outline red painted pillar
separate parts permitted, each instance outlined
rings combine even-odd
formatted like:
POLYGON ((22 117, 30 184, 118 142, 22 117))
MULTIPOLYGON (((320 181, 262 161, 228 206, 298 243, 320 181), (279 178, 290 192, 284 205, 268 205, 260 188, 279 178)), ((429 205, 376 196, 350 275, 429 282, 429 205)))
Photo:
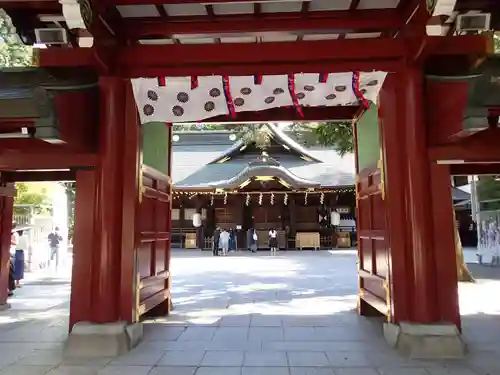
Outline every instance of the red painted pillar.
POLYGON ((97 185, 96 232, 96 247, 99 251, 94 251, 93 266, 97 273, 93 279, 93 304, 96 308, 92 312, 93 322, 100 323, 112 322, 118 320, 118 298, 120 278, 121 227, 122 193, 121 183, 123 178, 122 161, 124 146, 124 124, 125 102, 124 82, 121 78, 111 77, 101 77, 99 82, 100 88, 100 134, 99 146, 100 164, 97 170, 96 181, 97 185))
POLYGON ((451 198, 449 173, 435 165, 431 165, 428 158, 428 143, 426 117, 426 109, 424 105, 423 78, 422 71, 417 68, 409 67, 399 72, 390 74, 384 84, 380 97, 380 110, 381 128, 384 159, 384 168, 388 226, 391 258, 391 286, 393 310, 393 322, 407 321, 425 324, 440 322, 460 323, 458 312, 457 284, 454 256, 454 244, 451 246, 450 227, 451 198), (441 229, 445 231, 444 239, 439 240, 441 229))
POLYGON ((106 323, 118 321, 135 322, 135 290, 136 210, 139 197, 138 193, 140 160, 140 129, 137 119, 137 113, 130 84, 121 78, 113 77, 100 77, 100 106, 99 163, 95 169, 78 171, 76 181, 75 230, 73 275, 70 320, 70 328, 77 322, 84 321, 95 323, 106 323))
POLYGON ((407 175, 408 181, 407 192, 409 235, 411 240, 415 281, 415 300, 414 313, 414 319, 421 323, 428 323, 438 321, 439 317, 436 294, 436 284, 435 259, 434 254, 436 250, 433 245, 432 218, 432 204, 430 186, 430 166, 427 155, 427 140, 423 91, 424 78, 421 69, 413 68, 408 68, 400 74, 399 100, 397 104, 403 107, 401 123, 405 130, 406 160, 407 175))
MULTIPOLYGON (((168 204, 168 212, 166 220, 166 230, 169 234, 169 238, 166 244, 165 264, 165 268, 168 272, 167 288, 170 293, 172 284, 171 261, 171 250, 172 222, 172 203, 173 199, 172 178, 172 173, 173 155, 172 144, 173 130, 171 126, 168 129, 168 174, 169 178, 168 193, 170 196, 170 200, 168 204)), ((169 298, 167 302, 167 309, 166 313, 169 314, 173 306, 171 295, 169 295, 169 298)))
POLYGON ((436 163, 431 163, 430 167, 432 199, 433 218, 432 222, 434 230, 433 237, 433 244, 435 251, 435 263, 437 280, 436 285, 437 300, 440 313, 440 321, 444 322, 453 323, 461 330, 461 321, 459 308, 458 285, 458 279, 456 263, 455 224, 455 219, 453 208, 451 185, 451 177, 448 165, 439 165, 436 163))
MULTIPOLYGON (((0 196, 0 306, 7 303, 8 293, 8 283, 10 263, 10 251, 11 235, 13 216, 13 206, 14 200, 13 196, 0 196)), ((10 188, 14 193, 14 188, 13 184, 7 184, 1 183, 1 186, 10 188)))
POLYGON ((141 171, 142 159, 142 138, 139 118, 133 94, 132 87, 130 82, 126 82, 125 87, 126 92, 125 103, 124 136, 125 148, 123 152, 123 164, 122 229, 121 258, 120 312, 121 319, 126 321, 133 322, 136 318, 136 312, 137 304, 135 292, 137 288, 136 281, 137 283, 136 257, 137 247, 136 240, 138 235, 136 223, 138 219, 139 199, 139 183, 141 171))
POLYGON ((95 276, 96 270, 93 269, 93 255, 96 250, 95 241, 95 221, 97 193, 96 190, 96 178, 97 172, 93 169, 89 170, 77 170, 76 177, 75 216, 75 223, 73 241, 73 263, 71 289, 70 310, 70 331, 76 322, 91 320, 91 313, 93 308, 92 293, 92 281, 95 276))

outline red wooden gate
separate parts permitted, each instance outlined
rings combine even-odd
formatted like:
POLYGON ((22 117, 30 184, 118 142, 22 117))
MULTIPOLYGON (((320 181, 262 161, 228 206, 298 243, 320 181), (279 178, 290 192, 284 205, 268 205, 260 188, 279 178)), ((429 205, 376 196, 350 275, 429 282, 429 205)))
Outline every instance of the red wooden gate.
POLYGON ((171 179, 166 175, 150 167, 143 166, 142 171, 141 197, 136 225, 138 229, 137 238, 138 238, 136 262, 137 288, 137 318, 154 308, 155 314, 163 315, 169 313, 171 304, 170 287, 171 283, 170 266, 171 199, 171 179))

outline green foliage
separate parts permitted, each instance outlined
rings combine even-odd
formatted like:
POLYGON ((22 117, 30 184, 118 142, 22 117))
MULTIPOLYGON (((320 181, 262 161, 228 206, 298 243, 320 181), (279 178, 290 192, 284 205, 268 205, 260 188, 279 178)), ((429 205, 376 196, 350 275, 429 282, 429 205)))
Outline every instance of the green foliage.
POLYGON ((315 136, 317 143, 323 146, 331 146, 342 156, 348 153, 352 153, 354 151, 353 128, 351 122, 321 122, 312 127, 312 131, 315 136))
POLYGON ((32 47, 24 45, 22 43, 17 35, 9 17, 3 10, 0 10, 0 67, 15 67, 30 66, 32 59, 32 47))
MULTIPOLYGON (((20 205, 30 205, 35 207, 35 214, 47 213, 47 209, 43 206, 50 204, 48 197, 46 188, 42 186, 28 183, 19 182, 15 184, 16 190, 16 196, 13 203, 20 205)), ((26 208, 20 207, 15 207, 14 212, 17 214, 22 214, 26 213, 26 208)))
POLYGON ((495 210, 500 209, 500 179, 496 176, 480 176, 477 186, 479 200, 482 202, 482 209, 491 210, 495 210), (489 201, 491 202, 484 202, 489 201))
POLYGON ((75 214, 74 209, 75 211, 76 188, 76 182, 60 182, 59 184, 64 187, 65 191, 67 195, 68 213, 68 242, 73 238, 75 221, 75 214))
POLYGON ((500 36, 496 35, 495 34, 493 38, 494 44, 494 49, 495 53, 500 53, 500 36))
POLYGON ((173 127, 173 131, 177 132, 188 131, 209 131, 226 130, 229 128, 223 124, 205 124, 199 123, 201 124, 174 124, 173 127))

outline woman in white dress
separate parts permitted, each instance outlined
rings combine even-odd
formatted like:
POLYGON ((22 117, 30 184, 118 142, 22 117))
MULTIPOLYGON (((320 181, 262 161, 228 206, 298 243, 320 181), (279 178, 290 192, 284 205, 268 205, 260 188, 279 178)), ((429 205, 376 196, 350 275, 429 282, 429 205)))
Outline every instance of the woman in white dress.
POLYGON ((224 229, 222 229, 220 234, 219 241, 220 247, 222 250, 222 255, 225 256, 226 256, 228 252, 229 246, 230 233, 224 229))

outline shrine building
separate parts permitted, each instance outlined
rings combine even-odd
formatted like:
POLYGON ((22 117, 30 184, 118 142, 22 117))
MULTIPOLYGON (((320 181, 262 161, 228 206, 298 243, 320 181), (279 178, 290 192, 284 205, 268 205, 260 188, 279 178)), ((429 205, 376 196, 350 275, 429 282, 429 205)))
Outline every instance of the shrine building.
POLYGON ((248 249, 247 231, 253 227, 258 233, 258 249, 268 249, 268 231, 272 228, 278 231, 278 241, 280 249, 330 249, 334 247, 351 247, 355 236, 355 179, 353 154, 340 157, 334 149, 315 146, 306 148, 294 137, 293 132, 285 132, 273 124, 256 125, 267 143, 260 146, 253 140, 248 141, 237 139, 235 132, 179 132, 173 134, 173 166, 172 172, 174 195, 172 211, 172 245, 187 248, 211 249, 213 232, 216 227, 235 230, 237 249, 248 249), (195 228, 192 219, 196 212, 201 213, 201 228, 195 228), (338 223, 331 223, 332 211, 338 212, 338 223))

